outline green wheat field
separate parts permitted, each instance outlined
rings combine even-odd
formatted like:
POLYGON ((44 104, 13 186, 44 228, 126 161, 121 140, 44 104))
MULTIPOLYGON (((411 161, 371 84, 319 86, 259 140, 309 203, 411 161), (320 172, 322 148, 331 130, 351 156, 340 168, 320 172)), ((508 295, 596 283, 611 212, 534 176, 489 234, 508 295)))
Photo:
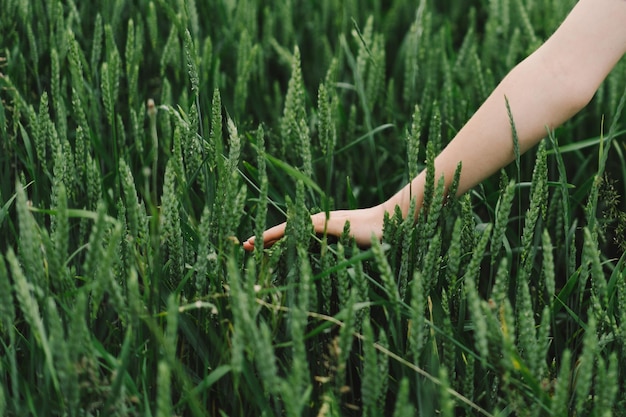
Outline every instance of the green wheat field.
POLYGON ((337 239, 313 234, 308 215, 321 211, 372 206, 391 196, 434 159, 508 71, 552 34, 575 0, 280 0, 0 0, 0 416, 428 416, 626 416, 626 171, 626 62, 621 60, 586 109, 515 162, 462 197, 444 199, 442 185, 430 176, 423 209, 416 223, 397 214, 385 219, 384 237, 369 248, 357 248, 347 232, 337 239), (271 248, 245 252, 240 241, 286 219, 287 236, 271 248))

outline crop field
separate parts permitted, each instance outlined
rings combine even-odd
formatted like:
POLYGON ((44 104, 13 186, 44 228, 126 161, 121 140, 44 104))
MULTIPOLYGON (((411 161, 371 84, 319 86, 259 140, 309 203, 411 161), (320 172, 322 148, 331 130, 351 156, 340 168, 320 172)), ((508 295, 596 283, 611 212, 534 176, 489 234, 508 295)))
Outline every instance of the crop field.
POLYGON ((429 177, 424 206, 416 222, 397 213, 386 217, 383 238, 366 247, 357 247, 348 230, 337 239, 313 233, 309 215, 323 211, 373 206, 392 195, 432 162, 510 69, 540 45, 558 27, 575 0, 300 0, 0 0, 0 416, 312 416, 626 416, 626 181, 626 60, 620 61, 586 108, 515 162, 464 195, 445 197, 442 184, 429 177), (286 219, 286 236, 271 247, 244 252, 241 242, 286 219))

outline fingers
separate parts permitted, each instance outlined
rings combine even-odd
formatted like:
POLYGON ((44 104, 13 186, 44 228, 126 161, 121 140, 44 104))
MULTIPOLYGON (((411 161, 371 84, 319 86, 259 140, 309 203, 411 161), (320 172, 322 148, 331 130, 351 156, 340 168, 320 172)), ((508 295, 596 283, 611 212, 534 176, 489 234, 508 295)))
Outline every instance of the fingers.
MULTIPOLYGON (((286 223, 282 223, 267 230, 263 233, 263 246, 266 248, 271 246, 277 241, 283 237, 285 231, 286 223)), ((248 251, 252 251, 255 246, 255 242, 256 238, 253 236, 246 240, 243 244, 243 248, 248 251)))
MULTIPOLYGON (((270 247, 284 236, 286 225, 286 223, 282 223, 266 230, 263 234, 263 247, 266 248, 270 247)), ((326 226, 326 215, 322 212, 311 216, 311 220, 313 224, 315 233, 321 234, 324 233, 326 226)), ((255 247, 256 236, 252 236, 243 242, 243 248, 247 251, 253 251, 255 247)), ((329 235, 334 233, 328 231, 329 235)))
MULTIPOLYGON (((350 233, 356 240, 360 246, 369 246, 373 232, 379 239, 382 235, 382 220, 384 216, 384 210, 380 207, 366 209, 330 211, 328 219, 325 212, 318 213, 311 216, 311 220, 315 233, 319 235, 325 234, 329 236, 339 237, 343 233, 346 222, 351 221, 351 227, 350 233)), ((279 240, 284 237, 285 231, 286 223, 282 223, 267 230, 263 234, 263 247, 267 248, 271 246, 279 240)), ((243 244, 244 249, 248 251, 254 250, 255 244, 255 238, 254 236, 247 239, 243 244)))
POLYGON ((243 246, 244 250, 248 251, 252 251, 254 248, 255 237, 250 237, 245 241, 243 242, 243 246))

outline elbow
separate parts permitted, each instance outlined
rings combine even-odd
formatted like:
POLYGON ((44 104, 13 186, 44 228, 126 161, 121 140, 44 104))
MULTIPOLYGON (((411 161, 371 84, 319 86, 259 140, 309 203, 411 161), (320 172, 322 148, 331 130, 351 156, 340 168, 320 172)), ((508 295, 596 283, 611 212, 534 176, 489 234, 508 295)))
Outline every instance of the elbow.
POLYGON ((586 107, 590 103, 594 96, 599 86, 593 85, 582 85, 579 83, 568 90, 569 92, 567 100, 569 101, 570 117, 576 114, 586 107))
POLYGON ((550 108, 548 111, 549 126, 554 129, 564 123, 585 108, 593 98, 597 90, 598 86, 583 79, 562 74, 556 76, 547 78, 544 87, 545 98, 550 108))
POLYGON ((537 80, 537 89, 553 106, 553 122, 558 125, 564 122, 587 106, 593 98, 603 79, 597 71, 590 71, 583 66, 570 65, 543 54, 537 54, 537 56, 531 56, 525 64, 532 69, 525 69, 531 73, 526 75, 537 80))
POLYGON ((552 82, 561 93, 556 93, 564 101, 563 105, 567 113, 567 118, 571 117, 583 109, 590 103, 607 74, 601 74, 597 71, 593 71, 587 70, 581 66, 561 66, 558 71, 551 67, 552 77, 552 82))

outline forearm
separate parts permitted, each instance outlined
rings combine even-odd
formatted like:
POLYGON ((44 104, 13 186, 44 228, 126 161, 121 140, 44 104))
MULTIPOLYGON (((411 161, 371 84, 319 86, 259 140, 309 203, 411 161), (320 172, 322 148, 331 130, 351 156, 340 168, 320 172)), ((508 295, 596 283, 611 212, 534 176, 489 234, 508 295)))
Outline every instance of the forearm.
MULTIPOLYGON (((520 153, 525 152, 546 135, 546 128, 554 128, 562 123, 578 111, 581 106, 574 103, 569 89, 557 87, 560 80, 540 74, 541 68, 529 61, 525 61, 514 69, 500 84, 456 136, 435 160, 435 178, 439 179, 443 175, 446 189, 450 186, 457 166, 461 161, 462 168, 458 191, 461 195, 515 159, 510 118, 505 105, 508 99, 518 136, 520 153)), ((404 215, 408 214, 409 204, 411 196, 416 197, 418 208, 422 204, 426 175, 425 170, 388 201, 386 209, 399 205, 404 215)))
MULTIPOLYGON (((582 0, 559 29, 542 47, 513 69, 503 80, 456 136, 435 160, 435 176, 438 180, 443 175, 447 190, 452 181, 458 162, 463 163, 458 192, 463 193, 514 160, 514 149, 510 119, 505 105, 508 100, 518 136, 520 153, 527 151, 546 135, 546 130, 555 128, 577 113, 591 98, 599 85, 624 52, 626 40, 626 31, 622 30, 607 41, 607 35, 601 32, 606 20, 626 22, 626 2, 619 0, 582 0), (602 4, 614 9, 594 12, 602 4)), ((382 205, 386 211, 392 211, 397 204, 407 216, 411 197, 416 197, 418 209, 422 205, 426 173, 422 172, 404 188, 382 205)))
MULTIPOLYGON (((546 128, 553 128, 561 124, 586 104, 609 71, 626 51, 626 0, 579 0, 572 12, 551 38, 536 52, 510 72, 468 122, 435 160, 435 178, 444 176, 446 189, 450 187, 458 162, 463 164, 458 193, 463 193, 514 159, 510 120, 504 98, 508 99, 518 135, 520 152, 524 152, 538 142, 546 133, 546 128)), ((416 197, 418 212, 423 202, 426 174, 422 172, 404 188, 384 203, 367 209, 333 211, 329 213, 318 213, 312 216, 312 222, 316 233, 338 236, 343 233, 346 222, 350 222, 351 233, 359 245, 368 246, 373 235, 382 238, 384 212, 392 213, 398 205, 405 217, 408 213, 411 197, 416 197)), ((269 246, 284 236, 286 223, 282 223, 267 230, 263 235, 263 245, 269 246)), ((251 237, 244 242, 244 249, 253 250, 255 238, 251 237)))

